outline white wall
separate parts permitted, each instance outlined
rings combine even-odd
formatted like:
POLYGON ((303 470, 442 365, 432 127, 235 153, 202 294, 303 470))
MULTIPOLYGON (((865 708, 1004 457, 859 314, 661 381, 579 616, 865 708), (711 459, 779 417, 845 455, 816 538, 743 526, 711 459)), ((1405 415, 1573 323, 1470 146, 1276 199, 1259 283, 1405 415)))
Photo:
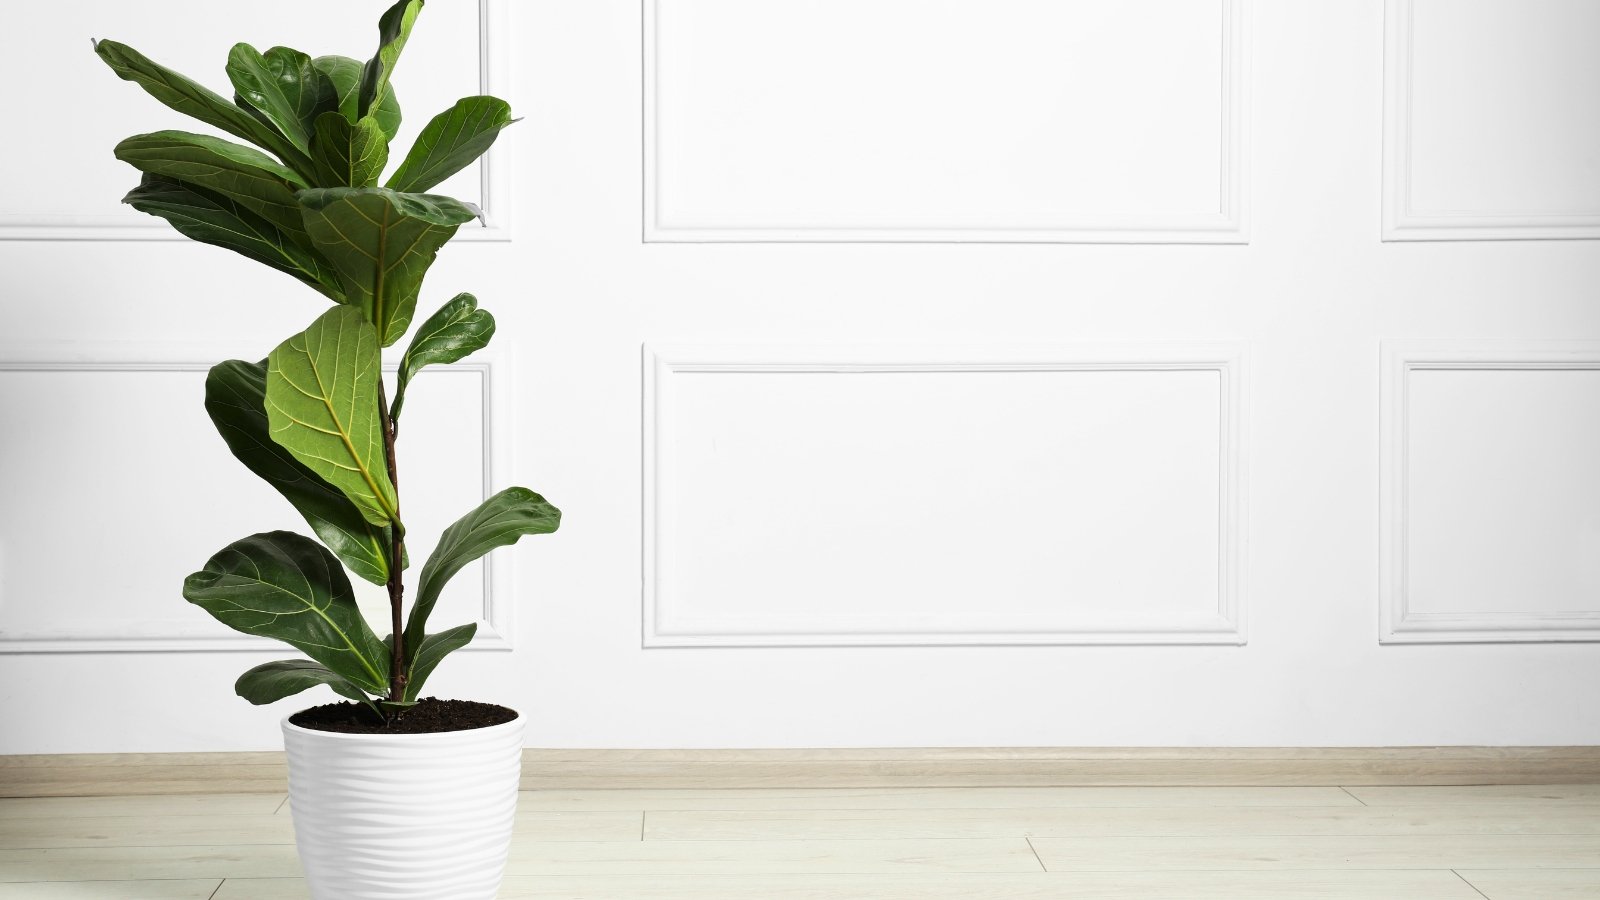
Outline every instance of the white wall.
MULTIPOLYGON (((395 80, 412 126, 484 83, 527 118, 451 190, 488 206, 492 227, 446 249, 424 288, 424 308, 471 289, 501 321, 495 347, 473 369, 422 376, 400 451, 413 533, 433 534, 489 488, 526 483, 565 509, 563 531, 496 554, 489 570, 458 580, 436 621, 483 620, 486 640, 434 676, 439 693, 508 702, 530 715, 530 744, 554 747, 1580 744, 1600 742, 1600 430, 1600 125, 1600 4, 1590 0, 1433 0, 1265 2, 1014 0, 593 0, 535 4, 433 0, 395 80)), ((0 142, 10 193, 0 208, 0 414, 0 753, 269 749, 295 700, 258 710, 231 695, 238 671, 287 654, 236 638, 179 598, 180 579, 236 536, 296 523, 292 512, 229 458, 199 405, 205 363, 265 352, 324 308, 312 292, 221 251, 173 240, 115 202, 136 177, 109 154, 121 136, 179 123, 91 57, 85 37, 116 37, 220 87, 226 47, 237 39, 364 56, 380 4, 285 3, 215 12, 191 0, 134 5, 88 0, 47 10, 1 64, 4 105, 31 139, 0 142)))

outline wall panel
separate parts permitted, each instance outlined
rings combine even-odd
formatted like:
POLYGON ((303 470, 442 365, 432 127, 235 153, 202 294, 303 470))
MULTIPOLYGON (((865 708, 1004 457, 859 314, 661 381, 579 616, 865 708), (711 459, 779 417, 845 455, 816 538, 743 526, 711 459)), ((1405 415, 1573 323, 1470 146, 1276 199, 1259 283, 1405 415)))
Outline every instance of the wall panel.
POLYGON ((1600 5, 1587 0, 1389 0, 1387 34, 1384 231, 1386 240, 1443 240, 1600 237, 1600 122, 1591 112, 1600 104, 1600 5))
POLYGON ((905 0, 645 0, 645 237, 647 241, 943 241, 1242 242, 1246 241, 1246 0, 1141 0, 1113 3, 1048 0, 971 0, 934 4, 905 0))
POLYGON ((1185 347, 1044 349, 664 347, 647 350, 646 562, 645 639, 646 646, 850 645, 854 644, 1243 643, 1238 576, 1242 503, 1241 359, 1235 347, 1185 347))
POLYGON ((1391 344, 1386 348, 1384 373, 1383 638, 1386 642, 1545 641, 1600 640, 1600 474, 1593 462, 1600 457, 1600 344, 1553 346, 1534 344, 1391 344))
MULTIPOLYGON (((244 636, 222 625, 180 597, 181 575, 196 570, 227 543, 253 533, 282 529, 311 534, 294 509, 232 457, 201 408, 207 362, 0 362, 0 408, 7 411, 7 435, 0 445, 0 581, 0 653, 286 649, 276 642, 244 636)), ((426 559, 440 530, 484 498, 494 452, 489 425, 489 367, 465 363, 420 375, 406 405, 408 423, 418 436, 403 442, 404 459, 417 473, 408 485, 406 519, 413 531, 408 553, 415 562, 426 559)), ((507 647, 511 612, 492 590, 493 580, 484 563, 475 563, 454 580, 441 599, 437 622, 481 621, 477 648, 507 647)), ((387 600, 383 588, 351 578, 370 621, 386 621, 387 600)))
MULTIPOLYGON (((29 40, 15 42, 10 65, 29 74, 29 89, 8 94, 8 114, 18 122, 45 123, 70 115, 74 129, 34 128, 26 141, 12 141, 2 156, 9 171, 36 175, 11 179, 0 215, 0 240, 54 239, 111 240, 186 240, 161 220, 118 205, 116 199, 139 183, 139 173, 111 155, 116 142, 134 134, 173 129, 233 138, 162 106, 133 83, 123 82, 91 52, 89 38, 116 39, 230 99, 234 96, 225 71, 227 46, 243 39, 263 51, 281 43, 317 56, 333 54, 366 59, 376 47, 375 6, 291 0, 253 7, 234 4, 226 16, 196 15, 192 5, 170 0, 135 4, 90 0, 74 4, 72 16, 40 17, 29 23, 29 40)), ((428 120, 464 96, 485 93, 505 96, 507 59, 501 28, 508 13, 506 0, 431 3, 393 78, 405 118, 390 151, 392 172, 428 120)), ((435 191, 480 205, 484 221, 461 228, 463 239, 508 240, 509 168, 497 152, 441 184, 435 191)))

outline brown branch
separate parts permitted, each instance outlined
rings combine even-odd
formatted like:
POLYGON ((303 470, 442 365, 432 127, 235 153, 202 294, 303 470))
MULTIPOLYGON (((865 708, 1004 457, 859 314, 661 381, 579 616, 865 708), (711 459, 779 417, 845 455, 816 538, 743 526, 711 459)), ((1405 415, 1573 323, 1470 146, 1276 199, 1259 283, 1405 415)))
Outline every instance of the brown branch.
POLYGON ((378 403, 388 475, 395 492, 395 516, 390 527, 391 547, 387 585, 390 603, 393 630, 389 701, 397 703, 403 701, 407 681, 404 664, 405 648, 402 616, 404 587, 402 562, 404 558, 404 529, 399 516, 399 487, 395 447, 397 431, 388 407, 381 371, 378 378, 378 403))

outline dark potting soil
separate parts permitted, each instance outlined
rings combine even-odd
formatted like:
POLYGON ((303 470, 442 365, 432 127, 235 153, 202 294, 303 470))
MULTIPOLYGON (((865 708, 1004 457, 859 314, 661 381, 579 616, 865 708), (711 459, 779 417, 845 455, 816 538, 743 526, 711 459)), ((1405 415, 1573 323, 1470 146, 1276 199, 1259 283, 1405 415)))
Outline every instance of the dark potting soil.
POLYGON ((367 734, 416 734, 460 731, 489 727, 514 720, 518 716, 515 711, 499 705, 463 700, 445 700, 429 697, 421 700, 414 706, 399 713, 386 723, 365 705, 348 701, 313 707, 294 714, 289 718, 292 724, 308 729, 331 732, 367 734))

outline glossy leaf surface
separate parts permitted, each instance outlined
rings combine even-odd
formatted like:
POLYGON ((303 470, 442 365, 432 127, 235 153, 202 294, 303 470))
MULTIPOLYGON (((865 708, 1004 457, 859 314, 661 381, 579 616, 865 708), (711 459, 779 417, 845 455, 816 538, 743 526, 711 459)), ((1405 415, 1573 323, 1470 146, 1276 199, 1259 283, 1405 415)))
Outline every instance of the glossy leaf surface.
POLYGON ((408 651, 407 655, 411 660, 406 673, 407 679, 404 695, 405 700, 414 701, 420 696, 420 692, 427 679, 446 655, 469 644, 478 628, 477 623, 471 623, 438 633, 425 635, 414 655, 408 651))
POLYGON ((297 278, 337 302, 342 302, 344 295, 338 273, 321 256, 298 241, 290 240, 277 226, 231 199, 164 176, 146 174, 138 186, 122 200, 142 212, 163 218, 182 234, 196 241, 225 248, 297 278))
POLYGON ((476 297, 468 293, 462 293, 446 303, 419 327, 401 361, 397 381, 396 395, 391 408, 391 416, 398 419, 409 382, 425 365, 454 363, 488 344, 495 330, 495 322, 489 311, 478 309, 476 297))
POLYGON ((236 681, 235 688, 237 695, 256 705, 265 705, 320 685, 326 685, 343 697, 373 707, 372 700, 361 689, 317 662, 296 659, 271 662, 256 666, 242 674, 236 681))
POLYGON ((208 561, 204 569, 187 577, 182 595, 237 631, 284 641, 361 689, 374 693, 386 692, 390 654, 361 617, 350 584, 334 556, 314 540, 291 532, 279 531, 253 535, 231 544, 208 561))
POLYGON ((398 191, 417 192, 429 190, 472 163, 490 148, 501 130, 513 122, 509 105, 504 101, 490 96, 476 96, 460 99, 452 108, 430 120, 400 166, 387 182, 387 186, 398 191))
POLYGON ((207 376, 205 406, 214 424, 236 458, 285 497, 305 519, 325 545, 357 576, 380 586, 386 583, 389 575, 390 529, 369 523, 351 501, 271 438, 265 403, 267 365, 230 359, 213 367, 207 376))
POLYGON ((379 24, 379 44, 377 52, 363 67, 358 110, 360 116, 366 116, 390 91, 389 80, 407 41, 415 21, 423 6, 423 0, 399 0, 381 16, 379 24))
MULTIPOLYGON (((349 57, 330 55, 313 59, 313 66, 326 78, 332 89, 332 100, 324 98, 323 105, 319 106, 318 113, 337 109, 352 123, 363 117, 359 113, 359 96, 363 65, 361 61, 349 57)), ((388 139, 392 140, 400 127, 402 115, 395 91, 391 88, 382 99, 366 113, 376 120, 388 139)))
POLYGON ((418 592, 404 631, 406 664, 409 668, 416 663, 425 633, 426 623, 446 584, 461 568, 496 548, 512 544, 525 535, 556 532, 562 513, 537 493, 522 487, 512 487, 499 492, 445 530, 432 554, 422 568, 418 592))
POLYGON ((308 55, 287 47, 272 47, 264 55, 246 42, 234 46, 230 52, 226 70, 237 96, 263 116, 300 151, 309 153, 312 123, 324 96, 332 97, 332 85, 314 67, 308 55))
POLYGON ((269 356, 264 401, 272 440, 351 501, 366 521, 376 526, 386 526, 397 517, 397 495, 388 475, 377 397, 380 360, 375 331, 356 308, 339 305, 327 311, 304 332, 280 344, 269 356))
POLYGON ((304 184, 299 176, 258 151, 218 138, 178 131, 162 131, 127 138, 115 146, 116 157, 147 173, 164 176, 213 192, 234 201, 267 221, 294 240, 305 242, 305 227, 294 194, 304 184))
POLYGON ((373 117, 365 117, 352 124, 339 111, 324 112, 316 119, 311 148, 317 183, 326 186, 370 187, 380 178, 388 158, 388 140, 373 117))
POLYGON ((310 173, 310 159, 290 141, 253 115, 214 92, 178 73, 154 62, 127 45, 112 40, 99 40, 94 45, 96 54, 121 78, 135 83, 168 107, 254 144, 278 156, 280 160, 303 175, 310 173))
POLYGON ((452 198, 422 194, 403 194, 384 188, 326 188, 301 191, 297 196, 303 210, 305 228, 318 251, 339 271, 346 302, 359 308, 378 331, 383 347, 395 343, 408 329, 424 277, 439 250, 462 224, 475 218, 476 209, 452 198))

